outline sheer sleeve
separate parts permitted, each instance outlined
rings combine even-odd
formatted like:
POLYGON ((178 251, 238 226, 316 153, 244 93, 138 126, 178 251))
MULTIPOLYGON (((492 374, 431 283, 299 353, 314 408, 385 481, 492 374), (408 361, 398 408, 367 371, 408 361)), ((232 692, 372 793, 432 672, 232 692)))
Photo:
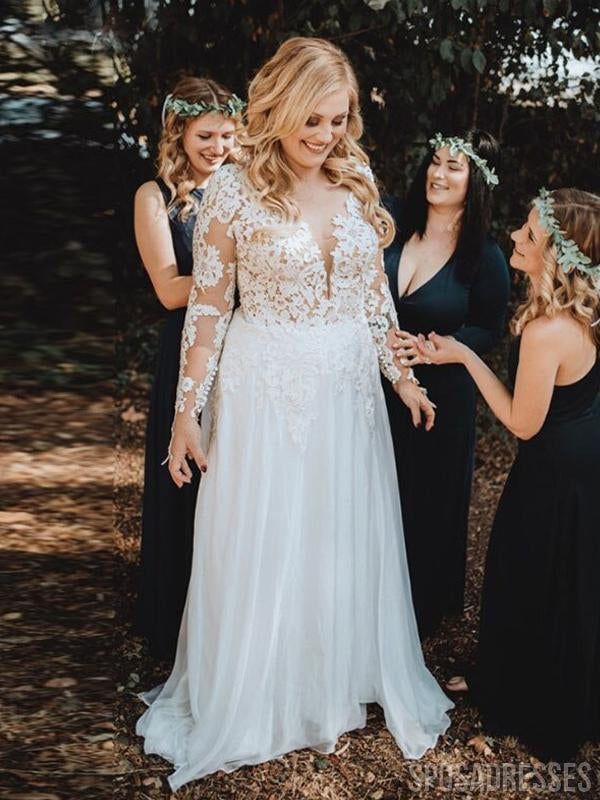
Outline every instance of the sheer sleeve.
POLYGON ((236 280, 236 249, 231 225, 240 201, 239 185, 227 167, 223 167, 212 179, 202 201, 194 230, 193 247, 193 280, 182 334, 179 378, 175 408, 176 413, 187 413, 196 419, 205 406, 210 388, 216 375, 224 338, 233 312, 236 280))
POLYGON ((408 368, 402 372, 395 363, 391 342, 394 330, 399 328, 396 312, 389 288, 388 280, 383 265, 383 252, 379 250, 376 258, 367 272, 365 290, 365 310, 368 322, 377 350, 381 372, 392 384, 404 377, 410 380, 414 380, 413 370, 408 368))
MULTIPOLYGON (((390 293, 388 281, 383 264, 383 252, 379 251, 375 261, 367 272, 365 292, 365 310, 371 332, 376 345, 381 373, 393 383, 404 377, 418 384, 412 369, 406 368, 403 373, 394 361, 394 352, 391 347, 394 330, 399 328, 395 307, 390 293)), ((358 163, 357 170, 370 180, 376 183, 374 173, 369 165, 358 163)))

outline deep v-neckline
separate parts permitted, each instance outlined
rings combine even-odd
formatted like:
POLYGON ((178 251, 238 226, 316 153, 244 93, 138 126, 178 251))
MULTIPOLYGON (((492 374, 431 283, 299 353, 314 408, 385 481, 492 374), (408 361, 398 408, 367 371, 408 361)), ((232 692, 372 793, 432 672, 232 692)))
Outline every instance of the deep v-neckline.
POLYGON ((406 289, 410 288, 410 280, 403 294, 400 294, 400 287, 399 282, 401 270, 400 271, 402 254, 404 250, 404 245, 398 256, 397 276, 396 281, 399 300, 411 298, 438 277, 448 266, 451 262, 454 255, 454 250, 450 255, 446 261, 425 281, 408 293, 406 289))
POLYGON ((352 192, 348 192, 345 198, 342 210, 330 216, 329 221, 331 232, 327 239, 333 245, 326 256, 309 222, 301 217, 299 224, 305 231, 309 237, 316 253, 325 276, 328 298, 330 297, 332 276, 335 270, 335 260, 336 252, 339 246, 339 237, 336 229, 340 227, 340 221, 351 215, 351 204, 352 192))

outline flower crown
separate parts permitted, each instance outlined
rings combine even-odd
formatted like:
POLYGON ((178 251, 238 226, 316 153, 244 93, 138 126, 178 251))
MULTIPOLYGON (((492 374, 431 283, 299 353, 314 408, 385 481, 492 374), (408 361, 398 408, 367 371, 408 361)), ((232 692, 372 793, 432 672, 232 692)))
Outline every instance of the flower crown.
POLYGON ((162 110, 161 118, 164 126, 166 112, 171 111, 182 117, 194 117, 209 113, 218 113, 227 116, 236 116, 244 110, 246 103, 234 94, 224 104, 202 102, 192 103, 180 98, 175 98, 172 94, 168 94, 165 99, 162 110))
POLYGON ((499 181, 498 177, 495 172, 494 168, 489 166, 486 159, 481 158, 474 150, 471 144, 462 138, 456 137, 445 137, 439 131, 433 138, 429 139, 429 144, 436 150, 447 147, 451 155, 455 155, 459 151, 469 158, 482 172, 486 183, 490 186, 498 185, 499 181))
POLYGON ((548 234, 555 248, 557 261, 564 272, 568 274, 574 269, 586 275, 590 275, 595 286, 600 292, 600 265, 592 265, 591 259, 583 253, 574 241, 566 238, 554 213, 554 200, 550 192, 545 188, 541 188, 538 195, 533 202, 533 206, 537 209, 540 222, 548 234))

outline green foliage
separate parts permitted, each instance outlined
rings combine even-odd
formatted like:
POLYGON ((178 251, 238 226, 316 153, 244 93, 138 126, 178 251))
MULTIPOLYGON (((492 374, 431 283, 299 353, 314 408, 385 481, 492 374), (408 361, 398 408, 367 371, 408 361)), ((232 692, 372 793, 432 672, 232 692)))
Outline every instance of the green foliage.
POLYGON ((498 185, 498 178, 493 167, 490 168, 486 160, 480 157, 475 151, 469 142, 459 137, 448 136, 444 137, 439 131, 433 138, 429 139, 429 144, 436 150, 447 147, 451 156, 461 152, 465 154, 471 163, 482 171, 485 182, 492 187, 498 185))
POLYGON ((534 199, 533 203, 538 212, 540 223, 550 236, 556 251, 557 261, 566 274, 575 269, 584 274, 589 274, 600 277, 600 264, 593 265, 590 258, 581 252, 578 246, 573 240, 566 238, 555 215, 553 195, 544 188, 541 188, 538 197, 534 199))
POLYGON ((213 76, 244 98, 248 80, 284 39, 294 35, 321 36, 334 41, 348 53, 360 80, 366 134, 363 141, 371 155, 375 170, 389 192, 403 193, 429 136, 437 129, 454 136, 470 126, 484 127, 499 138, 503 146, 496 223, 499 229, 514 223, 540 185, 574 185, 598 191, 600 81, 591 73, 573 85, 565 66, 572 57, 594 59, 598 70, 600 2, 574 3, 569 0, 422 0, 297 0, 228 0, 224 2, 192 0, 120 0, 118 5, 104 1, 112 10, 104 12, 115 64, 120 76, 114 91, 120 130, 136 142, 146 136, 153 154, 159 130, 159 112, 163 97, 182 73, 213 76), (379 100, 371 99, 374 86, 379 100))

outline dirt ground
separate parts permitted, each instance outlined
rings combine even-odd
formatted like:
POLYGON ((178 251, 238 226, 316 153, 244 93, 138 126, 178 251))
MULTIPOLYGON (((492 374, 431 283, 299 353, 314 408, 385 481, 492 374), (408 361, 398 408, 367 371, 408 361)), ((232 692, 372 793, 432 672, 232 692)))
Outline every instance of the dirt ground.
POLYGON ((41 392, 37 397, 2 396, 0 404, 3 419, 11 422, 0 431, 1 521, 0 573, 3 601, 0 613, 0 644, 3 684, 0 721, 0 796, 14 800, 71 800, 86 796, 103 800, 110 797, 113 778, 114 719, 112 705, 114 686, 111 670, 113 628, 115 614, 113 597, 114 547, 112 533, 112 446, 110 425, 111 399, 99 397, 85 403, 77 393, 41 392))
MULTIPOLYGON (((0 459, 3 534, 0 555, 1 577, 5 598, 0 615, 4 687, 0 728, 3 743, 0 761, 2 796, 12 800, 75 800, 82 798, 126 800, 157 800, 171 796, 166 779, 171 766, 156 756, 145 756, 134 732, 135 721, 143 708, 135 693, 165 678, 169 666, 151 660, 142 641, 133 637, 130 628, 138 556, 144 432, 148 379, 131 375, 126 392, 116 397, 83 398, 78 392, 46 390, 34 398, 2 397, 1 411, 13 424, 2 431, 0 459)), ((436 749, 417 762, 404 761, 386 729, 380 708, 370 705, 367 728, 340 737, 337 753, 325 757, 306 750, 228 775, 220 773, 183 788, 176 796, 190 800, 322 800, 395 800, 409 798, 551 798, 598 797, 593 793, 538 789, 547 772, 512 740, 482 739, 477 713, 462 699, 452 713, 452 725, 436 749), (517 768, 529 777, 530 790, 510 790, 510 777, 517 768)), ((448 622, 424 650, 428 664, 440 681, 456 671, 472 653, 475 642, 478 600, 486 541, 492 516, 512 455, 512 444, 493 427, 480 435, 470 525, 467 606, 464 619, 448 622)), ((598 752, 588 748, 581 753, 581 760, 599 769, 598 752)))

